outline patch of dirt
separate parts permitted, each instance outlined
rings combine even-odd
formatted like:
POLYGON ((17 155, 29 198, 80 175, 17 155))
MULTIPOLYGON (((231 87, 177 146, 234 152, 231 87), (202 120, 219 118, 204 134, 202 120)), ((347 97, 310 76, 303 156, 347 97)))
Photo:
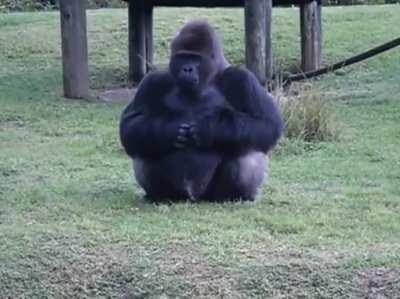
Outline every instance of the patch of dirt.
POLYGON ((109 103, 118 102, 124 103, 125 102, 129 102, 134 96, 136 92, 136 89, 120 88, 116 89, 115 89, 103 91, 98 94, 98 99, 105 102, 109 103))
POLYGON ((357 279, 360 286, 361 286, 364 298, 372 299, 393 298, 400 298, 400 269, 380 268, 372 268, 368 269, 365 269, 358 271, 357 279))
POLYGON ((230 281, 229 276, 222 267, 211 264, 208 258, 197 248, 192 245, 182 244, 177 244, 169 247, 164 251, 162 256, 156 261, 160 271, 164 273, 170 272, 172 274, 182 278, 187 286, 185 297, 200 297, 204 298, 209 296, 228 297, 232 297, 233 288, 232 281, 230 281))
MULTIPOLYGON (((56 293, 62 293, 74 296, 82 294, 89 297, 97 295, 102 296, 115 295, 126 299, 155 297, 159 298, 170 298, 178 295, 184 298, 232 297, 239 298, 231 282, 232 277, 220 266, 213 265, 205 255, 197 248, 191 244, 181 243, 174 243, 162 248, 155 246, 137 246, 129 247, 113 246, 93 249, 80 246, 69 246, 68 256, 63 256, 62 262, 58 265, 52 261, 44 267, 41 272, 46 272, 46 285, 57 289, 56 293)), ((52 247, 52 254, 57 256, 61 253, 52 247)))
POLYGON ((235 250, 235 255, 239 258, 241 263, 249 263, 253 262, 259 264, 270 266, 281 265, 299 264, 316 265, 328 265, 332 267, 337 267, 345 260, 346 254, 350 253, 328 250, 320 251, 306 250, 302 250, 294 248, 280 247, 271 248, 267 246, 260 246, 258 243, 257 246, 249 246, 246 248, 241 247, 235 250))

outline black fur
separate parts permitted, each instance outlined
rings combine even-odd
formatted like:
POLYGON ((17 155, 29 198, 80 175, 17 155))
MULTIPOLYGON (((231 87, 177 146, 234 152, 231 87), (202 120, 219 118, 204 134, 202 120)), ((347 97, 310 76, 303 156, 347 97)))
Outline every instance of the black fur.
POLYGON ((148 74, 139 86, 136 96, 123 112, 120 127, 121 141, 128 155, 133 159, 136 178, 151 199, 155 200, 187 198, 192 200, 205 199, 215 200, 240 199, 253 200, 263 181, 266 167, 265 155, 276 143, 282 133, 283 125, 281 115, 272 98, 259 83, 253 74, 246 70, 227 66, 220 43, 213 29, 206 22, 191 22, 183 28, 172 43, 170 70, 148 74), (201 41, 196 40, 196 33, 200 32, 201 41))

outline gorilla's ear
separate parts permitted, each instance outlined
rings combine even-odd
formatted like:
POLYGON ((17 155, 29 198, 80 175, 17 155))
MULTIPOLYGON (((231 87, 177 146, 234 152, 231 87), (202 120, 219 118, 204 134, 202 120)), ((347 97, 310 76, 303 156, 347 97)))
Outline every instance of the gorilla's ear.
POLYGON ((229 64, 224 56, 221 41, 216 32, 205 20, 198 20, 196 21, 191 21, 184 25, 184 27, 176 34, 171 43, 171 56, 172 56, 180 52, 191 52, 208 57, 214 61, 218 73, 221 72, 229 66, 229 64))

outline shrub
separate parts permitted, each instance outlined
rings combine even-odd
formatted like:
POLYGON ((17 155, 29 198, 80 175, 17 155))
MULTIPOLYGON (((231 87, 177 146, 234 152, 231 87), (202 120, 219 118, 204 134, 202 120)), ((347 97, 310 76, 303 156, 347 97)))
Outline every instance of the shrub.
POLYGON ((31 0, 0 0, 0 11, 5 12, 12 11, 16 11, 37 10, 42 10, 50 8, 52 8, 50 1, 42 0, 44 1, 35 0, 37 1, 31 0))
MULTIPOLYGON (((29 11, 40 10, 55 9, 59 7, 59 0, 0 0, 0 12, 21 11, 29 11)), ((126 3, 121 0, 87 0, 87 8, 93 9, 94 8, 122 7, 126 7, 126 3)))
POLYGON ((281 88, 275 89, 274 94, 281 108, 285 122, 285 136, 288 138, 293 138, 308 142, 314 142, 334 140, 338 140, 341 125, 337 118, 334 110, 329 101, 319 92, 314 89, 310 83, 303 83, 301 84, 293 84, 290 89, 285 91, 281 88))

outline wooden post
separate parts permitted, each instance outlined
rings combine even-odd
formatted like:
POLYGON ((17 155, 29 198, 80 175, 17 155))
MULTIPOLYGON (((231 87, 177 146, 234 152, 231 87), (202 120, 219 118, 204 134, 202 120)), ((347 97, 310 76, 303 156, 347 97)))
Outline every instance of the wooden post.
POLYGON ((318 5, 316 1, 306 2, 300 4, 301 32, 302 56, 302 68, 304 72, 315 70, 319 67, 320 55, 320 41, 319 34, 320 30, 319 25, 318 12, 317 14, 318 5))
POLYGON ((61 29, 62 51, 63 77, 64 91, 65 98, 86 98, 89 94, 89 85, 87 43, 86 20, 85 1, 79 0, 60 0, 60 7, 61 29))
POLYGON ((245 0, 245 31, 246 53, 246 64, 249 70, 253 72, 263 85, 266 81, 265 47, 266 41, 266 20, 265 16, 266 8, 266 0, 245 0))
POLYGON ((144 77, 146 70, 146 45, 145 34, 146 30, 145 25, 145 13, 144 4, 143 0, 136 0, 134 1, 129 1, 128 7, 129 29, 129 72, 128 77, 129 83, 139 82, 144 77))
POLYGON ((153 69, 154 57, 153 33, 153 6, 146 6, 145 9, 145 18, 146 42, 146 71, 148 72, 152 70, 153 69))
POLYGON ((267 81, 271 81, 273 77, 273 62, 272 41, 272 9, 273 5, 272 0, 266 0, 266 10, 265 15, 266 29, 265 34, 266 38, 265 43, 265 61, 266 77, 267 81))
POLYGON ((322 64, 322 43, 323 39, 322 22, 322 0, 318 0, 317 3, 317 10, 318 28, 318 55, 319 53, 318 60, 318 66, 320 67, 322 64))

